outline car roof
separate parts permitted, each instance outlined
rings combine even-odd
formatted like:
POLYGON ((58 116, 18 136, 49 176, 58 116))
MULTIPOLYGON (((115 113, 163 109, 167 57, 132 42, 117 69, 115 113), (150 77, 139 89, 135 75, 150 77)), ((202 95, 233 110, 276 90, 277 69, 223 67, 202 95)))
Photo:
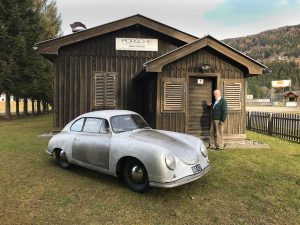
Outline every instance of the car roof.
POLYGON ((100 111, 94 111, 90 112, 80 115, 80 117, 98 117, 106 119, 108 119, 114 116, 123 115, 133 114, 137 114, 137 113, 132 111, 126 110, 102 110, 100 111))

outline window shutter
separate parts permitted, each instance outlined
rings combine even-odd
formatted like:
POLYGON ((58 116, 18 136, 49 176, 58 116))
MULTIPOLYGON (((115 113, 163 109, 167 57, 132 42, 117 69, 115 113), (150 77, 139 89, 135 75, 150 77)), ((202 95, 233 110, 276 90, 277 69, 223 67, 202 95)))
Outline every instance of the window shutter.
POLYGON ((95 95, 94 102, 96 107, 106 107, 111 108, 116 106, 116 74, 114 73, 95 73, 95 82, 94 80, 95 88, 94 86, 95 90, 94 97, 95 95))
POLYGON ((184 83, 181 83, 169 81, 165 81, 163 86, 164 90, 163 109, 166 111, 183 111, 184 107, 184 83))
POLYGON ((229 110, 240 110, 241 108, 241 83, 226 83, 225 86, 225 97, 227 102, 227 106, 229 110))
POLYGON ((107 74, 106 77, 105 88, 106 86, 105 101, 105 106, 110 107, 115 107, 116 105, 115 85, 116 81, 115 83, 116 78, 115 74, 107 74))

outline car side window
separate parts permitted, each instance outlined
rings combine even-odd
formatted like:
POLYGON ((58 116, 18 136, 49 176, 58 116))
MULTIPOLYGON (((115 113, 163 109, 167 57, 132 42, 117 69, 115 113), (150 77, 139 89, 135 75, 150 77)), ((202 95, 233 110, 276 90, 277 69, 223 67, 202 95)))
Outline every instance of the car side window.
POLYGON ((103 119, 102 125, 101 126, 100 133, 105 134, 109 133, 109 124, 107 120, 103 119))
POLYGON ((102 122, 102 119, 96 118, 86 118, 86 119, 83 130, 82 130, 83 132, 94 133, 99 133, 100 131, 101 126, 102 122))
POLYGON ((74 122, 70 129, 71 131, 80 132, 81 132, 84 121, 85 118, 82 118, 74 122))

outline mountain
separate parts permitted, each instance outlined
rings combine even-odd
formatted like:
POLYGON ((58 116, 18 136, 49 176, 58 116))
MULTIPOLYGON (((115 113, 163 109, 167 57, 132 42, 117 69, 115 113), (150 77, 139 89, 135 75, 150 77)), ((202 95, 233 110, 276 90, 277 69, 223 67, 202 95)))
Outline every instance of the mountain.
POLYGON ((281 27, 276 29, 268 30, 257 34, 244 37, 228 39, 222 40, 227 44, 246 54, 251 57, 264 63, 269 62, 276 60, 285 61, 294 61, 300 64, 300 24, 298 25, 281 27))
MULTIPOLYGON (((270 98, 271 88, 271 80, 285 80, 289 79, 292 80, 292 90, 300 90, 300 24, 293 26, 287 26, 265 31, 258 34, 242 37, 222 40, 227 44, 253 58, 267 65, 272 72, 268 73, 249 79, 248 86, 248 94, 253 94, 255 98, 270 98)), ((279 90, 280 92, 285 90, 279 90)))

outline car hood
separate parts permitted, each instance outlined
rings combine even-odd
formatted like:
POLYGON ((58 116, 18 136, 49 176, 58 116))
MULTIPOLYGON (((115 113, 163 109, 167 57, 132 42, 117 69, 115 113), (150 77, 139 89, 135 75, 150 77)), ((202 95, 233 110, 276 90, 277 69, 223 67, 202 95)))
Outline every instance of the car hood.
POLYGON ((178 137, 174 137, 165 132, 163 133, 157 130, 153 130, 152 129, 148 130, 141 130, 133 132, 130 136, 131 137, 136 139, 142 141, 154 144, 158 146, 163 147, 167 149, 185 163, 188 164, 194 164, 198 162, 199 160, 199 151, 184 141, 183 138, 178 135, 178 137))

